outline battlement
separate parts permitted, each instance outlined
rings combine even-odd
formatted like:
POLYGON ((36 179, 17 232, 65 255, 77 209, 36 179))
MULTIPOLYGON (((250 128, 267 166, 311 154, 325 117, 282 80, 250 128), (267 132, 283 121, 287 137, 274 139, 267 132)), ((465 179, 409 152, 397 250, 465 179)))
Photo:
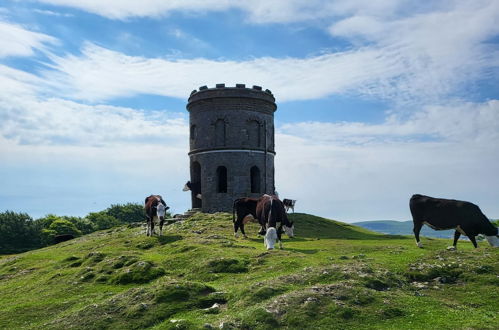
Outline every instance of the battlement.
MULTIPOLYGON (((257 85, 253 85, 252 88, 247 88, 245 84, 238 84, 237 83, 235 87, 226 87, 225 83, 218 83, 220 84, 216 84, 215 88, 209 88, 208 86, 204 85, 205 86, 200 86, 198 90, 193 90, 190 95, 192 95, 191 96, 199 91, 204 91, 216 89, 234 89, 232 88, 241 89, 245 89, 259 91, 263 91, 262 87, 257 85)), ((273 95, 271 91, 267 88, 264 92, 270 95, 273 95)))
POLYGON ((227 87, 224 83, 220 83, 215 85, 212 89, 207 86, 201 86, 197 89, 193 90, 190 95, 188 102, 191 103, 202 99, 213 98, 225 98, 229 97, 246 98, 253 98, 262 99, 274 103, 275 99, 271 91, 268 89, 263 90, 262 86, 254 85, 250 88, 243 84, 238 84, 234 87, 227 87))

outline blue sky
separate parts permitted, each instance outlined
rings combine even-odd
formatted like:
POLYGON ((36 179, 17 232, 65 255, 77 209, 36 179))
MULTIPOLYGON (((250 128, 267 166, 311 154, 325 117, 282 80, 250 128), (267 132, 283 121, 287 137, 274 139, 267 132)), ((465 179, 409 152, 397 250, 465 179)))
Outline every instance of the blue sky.
POLYGON ((297 210, 349 222, 379 219, 408 220, 408 198, 415 193, 473 201, 490 217, 499 218, 499 46, 499 2, 491 0, 459 1, 350 0, 236 1, 229 0, 139 1, 56 0, 0 1, 0 210, 26 212, 36 218, 50 213, 82 216, 115 203, 140 202, 152 192, 163 195, 175 213, 189 208, 189 195, 180 191, 188 176, 188 116, 184 106, 191 91, 203 85, 214 87, 215 83, 258 85, 273 92, 277 100, 276 125, 276 186, 281 196, 297 199, 297 210))

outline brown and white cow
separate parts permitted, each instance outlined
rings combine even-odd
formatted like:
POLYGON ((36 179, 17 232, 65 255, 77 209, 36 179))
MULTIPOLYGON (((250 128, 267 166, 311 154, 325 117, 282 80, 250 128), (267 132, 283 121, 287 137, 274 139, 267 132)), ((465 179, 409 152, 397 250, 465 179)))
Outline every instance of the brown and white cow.
POLYGON ((456 229, 454 236, 453 248, 455 248, 458 240, 461 234, 466 235, 477 249, 477 243, 475 237, 479 234, 485 235, 488 241, 491 246, 499 246, 498 228, 494 226, 475 204, 464 201, 436 198, 417 194, 412 196, 409 203, 414 225, 414 231, 416 242, 418 247, 424 247, 420 241, 419 234, 424 223, 435 230, 456 229))
POLYGON ((145 200, 145 210, 147 218, 147 233, 146 231, 147 236, 152 236, 154 233, 154 229, 155 221, 158 221, 160 229, 159 236, 161 236, 166 212, 169 208, 164 201, 160 195, 149 195, 145 200))
POLYGON ((275 242, 278 242, 282 250, 282 246, 281 238, 283 230, 290 238, 294 237, 294 226, 293 222, 290 222, 287 216, 283 203, 276 196, 266 195, 266 194, 258 199, 256 210, 257 217, 260 224, 265 230, 264 244, 267 249, 274 249, 275 242))

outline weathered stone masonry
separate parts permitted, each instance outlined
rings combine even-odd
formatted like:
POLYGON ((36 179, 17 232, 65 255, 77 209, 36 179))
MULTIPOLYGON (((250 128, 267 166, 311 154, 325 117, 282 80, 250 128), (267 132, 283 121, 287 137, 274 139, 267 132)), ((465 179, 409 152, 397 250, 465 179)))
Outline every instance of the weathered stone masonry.
POLYGON ((210 88, 203 86, 191 93, 187 106, 190 116, 190 160, 191 182, 201 182, 202 201, 193 197, 192 204, 193 208, 201 208, 203 212, 231 211, 234 199, 241 197, 258 197, 264 193, 273 193, 275 189, 274 182, 274 113, 277 108, 274 97, 268 89, 264 91, 258 85, 248 89, 242 84, 238 84, 234 87, 227 87, 223 84, 217 84, 215 88, 210 88))

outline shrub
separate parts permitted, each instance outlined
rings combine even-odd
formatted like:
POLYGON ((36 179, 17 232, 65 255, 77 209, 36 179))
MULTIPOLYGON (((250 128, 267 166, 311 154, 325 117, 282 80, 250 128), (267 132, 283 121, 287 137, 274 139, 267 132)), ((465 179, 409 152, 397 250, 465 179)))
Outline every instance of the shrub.
POLYGON ((111 228, 120 225, 120 224, 119 220, 112 216, 108 215, 105 211, 103 211, 99 212, 89 213, 86 218, 90 223, 94 226, 95 230, 102 230, 111 228))
POLYGON ((41 238, 40 226, 26 213, 18 213, 10 211, 0 213, 0 253, 11 253, 22 252, 31 249, 40 247, 42 243, 41 238))
POLYGON ((127 223, 144 221, 146 218, 145 210, 143 205, 135 203, 128 203, 123 205, 117 204, 112 205, 104 211, 106 214, 115 218, 121 223, 127 223))

